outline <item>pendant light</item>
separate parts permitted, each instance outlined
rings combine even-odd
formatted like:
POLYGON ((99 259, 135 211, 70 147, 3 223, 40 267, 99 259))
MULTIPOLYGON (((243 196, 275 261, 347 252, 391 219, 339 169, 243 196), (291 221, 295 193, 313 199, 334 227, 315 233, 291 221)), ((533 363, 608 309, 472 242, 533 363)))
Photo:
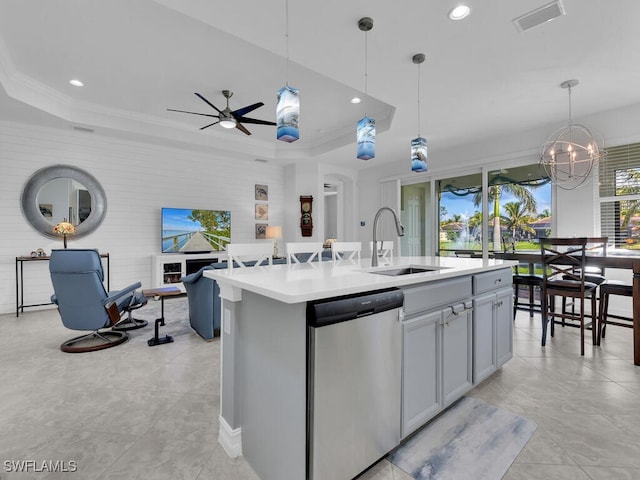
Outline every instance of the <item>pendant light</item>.
MULTIPOLYGON (((541 151, 539 163, 545 170, 548 175, 557 186, 565 190, 572 190, 583 184, 590 175, 594 167, 604 155, 605 151, 600 149, 598 143, 590 131, 585 126, 572 123, 571 100, 571 89, 579 84, 579 80, 567 80, 559 86, 568 90, 569 102, 569 119, 568 126, 561 128, 552 134, 543 146, 541 151)), ((600 146, 605 144, 600 135, 600 146)))
POLYGON ((412 59, 413 63, 418 65, 418 98, 417 102, 418 118, 418 137, 411 140, 411 168, 413 172, 427 172, 427 139, 420 136, 420 119, 421 115, 420 108, 420 65, 425 61, 425 55, 420 53, 413 56, 412 59))
MULTIPOLYGON (((363 160, 368 160, 375 157, 375 120, 368 117, 366 113, 364 117, 357 122, 357 158, 363 160)), ((359 20, 358 25, 359 29, 365 32, 365 73, 364 77, 365 81, 364 89, 365 97, 367 96, 367 79, 368 74, 367 70, 368 66, 367 32, 373 28, 373 20, 369 17, 364 17, 359 20)))
POLYGON ((286 80, 285 84, 277 93, 276 115, 277 133, 277 139, 284 142, 291 143, 299 139, 299 90, 288 85, 289 61, 289 27, 288 0, 285 0, 285 20, 286 60, 286 80))

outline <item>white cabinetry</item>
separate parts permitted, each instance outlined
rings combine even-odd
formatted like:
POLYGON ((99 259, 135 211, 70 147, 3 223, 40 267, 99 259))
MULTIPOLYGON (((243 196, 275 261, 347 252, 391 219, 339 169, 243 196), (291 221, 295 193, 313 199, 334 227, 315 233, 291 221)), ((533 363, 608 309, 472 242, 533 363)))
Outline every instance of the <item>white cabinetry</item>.
POLYGON ((473 324, 473 380, 475 385, 487 378, 512 357, 512 336, 513 332, 512 307, 511 271, 506 269, 474 275, 473 324))
POLYGON ((226 252, 218 252, 220 253, 198 254, 172 254, 156 255, 152 257, 152 274, 153 288, 169 286, 175 286, 183 290, 185 289, 180 281, 181 277, 199 269, 203 266, 221 260, 226 259, 226 252))
POLYGON ((403 343, 402 404, 402 433, 403 437, 422 425, 440 411, 442 407, 439 380, 441 369, 441 356, 439 351, 440 345, 437 340, 441 315, 440 310, 429 314, 421 315, 403 323, 403 343))
POLYGON ((443 409, 463 395, 472 385, 472 328, 471 277, 465 277, 445 281, 430 283, 404 289, 405 297, 405 318, 403 322, 402 437, 406 436, 421 426, 443 409))

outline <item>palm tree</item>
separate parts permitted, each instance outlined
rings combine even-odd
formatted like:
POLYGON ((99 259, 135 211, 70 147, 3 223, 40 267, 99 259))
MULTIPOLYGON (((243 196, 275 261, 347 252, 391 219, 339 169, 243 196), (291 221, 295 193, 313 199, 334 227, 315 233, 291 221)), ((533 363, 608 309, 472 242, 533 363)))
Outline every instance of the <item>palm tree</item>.
POLYGON ((538 219, 541 219, 546 218, 551 216, 550 210, 549 209, 545 209, 535 217, 538 219))
MULTIPOLYGON (((616 179, 616 184, 621 185, 616 187, 616 195, 631 195, 638 194, 640 189, 640 173, 635 169, 626 169, 617 172, 616 179)), ((620 212, 621 217, 620 228, 621 232, 628 229, 630 219, 640 211, 640 200, 628 200, 620 202, 621 211, 620 212)))
POLYGON ((515 243, 516 233, 519 230, 530 233, 535 233, 535 230, 529 225, 534 219, 528 212, 522 202, 508 202, 503 207, 506 214, 500 218, 507 224, 505 225, 510 229, 515 243))
MULTIPOLYGON (((500 211, 500 206, 499 199, 503 192, 509 193, 516 197, 523 205, 526 212, 535 212, 537 207, 537 203, 535 198, 529 187, 513 183, 508 183, 499 185, 492 185, 488 187, 488 197, 490 206, 493 202, 493 247, 494 251, 501 251, 501 234, 500 211)), ((479 207, 482 201, 482 192, 480 191, 474 194, 474 206, 479 207)))

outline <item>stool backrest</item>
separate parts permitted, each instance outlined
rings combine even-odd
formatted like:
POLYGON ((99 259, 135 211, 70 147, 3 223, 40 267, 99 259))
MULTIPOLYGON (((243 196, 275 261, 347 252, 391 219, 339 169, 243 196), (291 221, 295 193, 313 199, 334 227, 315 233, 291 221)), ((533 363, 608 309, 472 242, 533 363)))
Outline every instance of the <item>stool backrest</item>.
POLYGON ((272 257, 273 251, 273 245, 270 243, 232 243, 227 245, 227 252, 228 260, 227 265, 228 269, 234 268, 234 263, 241 268, 251 267, 255 267, 263 265, 273 265, 272 257))
POLYGON ((322 255, 323 247, 322 242, 287 242, 286 247, 287 263, 309 263, 315 261, 322 261, 322 255))
POLYGON ((333 242, 331 245, 332 257, 334 261, 339 260, 355 260, 360 261, 360 257, 362 246, 361 242, 333 242))

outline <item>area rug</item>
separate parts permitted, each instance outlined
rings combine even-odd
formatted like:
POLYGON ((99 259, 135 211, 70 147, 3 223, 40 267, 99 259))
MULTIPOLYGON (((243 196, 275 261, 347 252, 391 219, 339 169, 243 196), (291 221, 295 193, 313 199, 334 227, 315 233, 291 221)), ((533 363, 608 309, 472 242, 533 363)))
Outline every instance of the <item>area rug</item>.
POLYGON ((387 457, 389 461, 417 480, 500 480, 538 427, 534 422, 471 397, 464 397, 447 411, 420 431, 387 457))

